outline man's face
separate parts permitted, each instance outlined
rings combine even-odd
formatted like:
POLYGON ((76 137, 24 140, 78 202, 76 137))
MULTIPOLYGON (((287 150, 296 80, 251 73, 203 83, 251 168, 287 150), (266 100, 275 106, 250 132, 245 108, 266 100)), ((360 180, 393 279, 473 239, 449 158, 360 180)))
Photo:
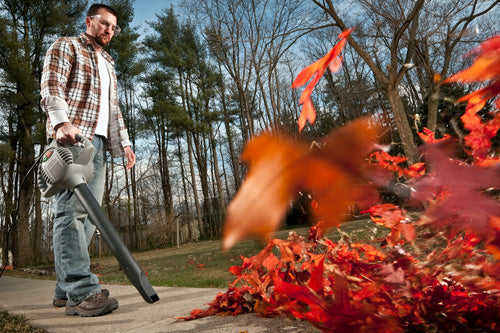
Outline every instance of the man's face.
POLYGON ((97 13, 97 14, 101 16, 92 16, 86 18, 87 34, 93 37, 98 44, 102 47, 106 46, 110 41, 114 34, 114 27, 116 27, 117 22, 115 16, 103 8, 100 8, 97 13))

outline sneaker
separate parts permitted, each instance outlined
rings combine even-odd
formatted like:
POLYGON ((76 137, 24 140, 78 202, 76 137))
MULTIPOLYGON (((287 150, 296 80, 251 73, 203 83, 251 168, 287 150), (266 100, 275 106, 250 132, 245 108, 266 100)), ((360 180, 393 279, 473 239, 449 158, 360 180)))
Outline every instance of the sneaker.
MULTIPOLYGON (((65 307, 68 299, 67 297, 59 298, 56 295, 53 300, 53 306, 58 307, 65 307)), ((109 297, 109 291, 106 289, 102 289, 101 292, 105 297, 109 297)))
POLYGON ((102 294, 104 293, 99 293, 89 297, 80 303, 76 305, 66 305, 65 314, 69 316, 78 315, 85 317, 89 317, 100 316, 109 313, 118 308, 118 302, 116 299, 107 297, 102 294))

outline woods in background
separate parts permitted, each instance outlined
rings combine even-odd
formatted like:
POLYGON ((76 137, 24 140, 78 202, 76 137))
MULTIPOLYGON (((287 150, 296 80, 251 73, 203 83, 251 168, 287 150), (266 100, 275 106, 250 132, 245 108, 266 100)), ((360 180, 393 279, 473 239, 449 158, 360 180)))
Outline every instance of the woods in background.
MULTIPOLYGON (((461 106, 452 103, 468 91, 454 85, 440 86, 438 78, 447 76, 465 65, 462 56, 483 40, 498 32, 499 1, 449 0, 444 1, 374 0, 339 1, 321 0, 307 2, 267 0, 247 1, 208 0, 203 2, 187 1, 179 8, 166 8, 148 23, 149 29, 133 26, 134 0, 107 2, 117 9, 122 32, 108 48, 115 61, 123 113, 138 159, 138 165, 127 173, 114 166, 119 160, 109 160, 106 188, 103 205, 108 215, 132 249, 142 249, 220 237, 226 206, 243 182, 246 170, 238 158, 246 141, 263 130, 296 132, 296 122, 300 113, 298 93, 289 87, 299 70, 323 55, 330 49, 340 31, 356 26, 345 50, 342 70, 334 76, 328 72, 314 103, 321 111, 314 127, 306 127, 300 134, 306 141, 317 139, 334 128, 364 115, 372 115, 388 129, 384 141, 413 162, 419 160, 417 132, 425 126, 442 135, 449 133, 461 138, 463 131, 457 119, 461 106)), ((11 247, 17 267, 51 261, 52 202, 40 197, 34 172, 28 172, 45 147, 45 116, 39 106, 39 80, 46 48, 60 35, 76 35, 83 30, 87 1, 26 0, 22 1, 1 0, 0 5, 0 171, 0 248, 11 247)))

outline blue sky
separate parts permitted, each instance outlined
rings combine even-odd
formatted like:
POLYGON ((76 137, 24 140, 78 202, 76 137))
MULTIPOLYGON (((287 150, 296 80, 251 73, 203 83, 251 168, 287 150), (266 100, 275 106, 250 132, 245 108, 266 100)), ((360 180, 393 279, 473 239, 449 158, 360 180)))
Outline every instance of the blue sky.
POLYGON ((160 14, 164 8, 170 8, 171 5, 175 5, 182 0, 136 0, 134 6, 135 13, 134 14, 133 26, 139 27, 139 33, 144 33, 149 26, 146 21, 156 21, 156 14, 160 14))

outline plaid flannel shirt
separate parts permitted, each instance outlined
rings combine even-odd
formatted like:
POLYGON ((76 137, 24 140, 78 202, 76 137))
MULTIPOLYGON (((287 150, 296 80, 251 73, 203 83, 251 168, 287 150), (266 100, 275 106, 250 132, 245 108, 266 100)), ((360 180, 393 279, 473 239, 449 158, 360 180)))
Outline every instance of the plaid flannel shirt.
MULTIPOLYGON (((100 106, 100 93, 101 93, 96 51, 86 34, 82 33, 79 37, 62 37, 55 41, 47 52, 44 62, 41 84, 41 107, 47 114, 46 134, 48 139, 55 138, 56 134, 54 128, 58 123, 69 122, 74 126, 80 129, 84 136, 92 140, 96 129, 100 106)), ((116 75, 114 69, 114 62, 110 55, 103 50, 102 54, 106 61, 106 66, 110 75, 110 113, 108 129, 107 149, 111 151, 113 157, 124 155, 123 147, 130 145, 130 141, 119 106, 116 75)))

